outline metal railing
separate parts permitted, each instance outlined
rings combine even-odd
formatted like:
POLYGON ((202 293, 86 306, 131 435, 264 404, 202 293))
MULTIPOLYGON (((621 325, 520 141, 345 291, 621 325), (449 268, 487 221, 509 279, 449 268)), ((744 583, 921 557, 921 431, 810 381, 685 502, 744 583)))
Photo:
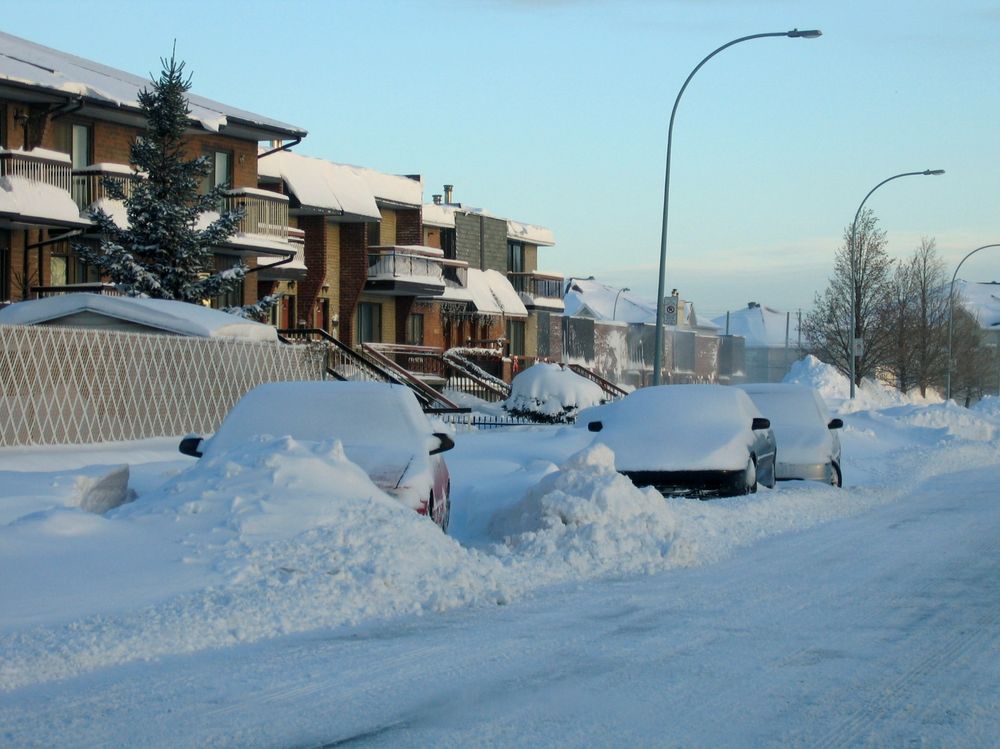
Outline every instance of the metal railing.
POLYGON ((247 188, 236 188, 227 191, 224 201, 224 206, 227 211, 234 211, 242 208, 245 212, 236 230, 242 234, 250 234, 262 236, 278 241, 288 242, 288 197, 279 194, 247 188))
POLYGON ((68 194, 71 190, 71 166, 69 162, 27 152, 13 151, 1 151, 0 156, 0 177, 22 177, 26 179, 50 185, 66 191, 68 194))
POLYGON ((533 272, 508 272, 507 276, 514 290, 538 298, 563 299, 563 278, 544 275, 533 272))
POLYGON ((624 398, 627 394, 625 390, 594 372, 578 364, 568 364, 570 370, 577 374, 586 378, 600 386, 609 400, 616 400, 620 398, 624 398))
POLYGON ((69 284, 58 286, 36 286, 31 289, 39 299, 47 297, 64 295, 70 293, 90 293, 109 296, 124 296, 114 284, 96 282, 92 283, 69 284))
POLYGON ((392 278, 402 278, 418 276, 431 278, 443 282, 444 274, 440 258, 431 257, 389 249, 381 249, 368 253, 368 280, 392 278))
POLYGON ((73 170, 72 175, 72 197, 82 211, 97 201, 109 197, 105 184, 105 180, 111 181, 120 186, 125 198, 131 197, 135 185, 140 178, 137 174, 114 170, 95 168, 87 168, 80 170, 73 170))

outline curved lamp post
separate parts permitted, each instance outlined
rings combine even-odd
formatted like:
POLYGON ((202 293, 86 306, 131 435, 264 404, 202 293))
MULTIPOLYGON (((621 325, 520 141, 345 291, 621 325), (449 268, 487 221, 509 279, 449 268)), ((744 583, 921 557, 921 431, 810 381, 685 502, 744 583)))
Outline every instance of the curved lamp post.
POLYGON ((868 198, 881 186, 895 179, 908 176, 935 176, 945 174, 944 170, 936 169, 901 173, 888 178, 879 183, 869 191, 859 206, 852 225, 849 250, 850 254, 851 286, 850 311, 850 338, 848 342, 849 353, 850 393, 851 400, 855 397, 857 324, 856 311, 856 287, 857 286, 855 256, 856 226, 863 207, 868 198))
POLYGON ((794 29, 789 31, 755 34, 735 39, 721 46, 702 59, 686 78, 675 99, 670 118, 668 132, 661 234, 656 322, 656 333, 654 351, 654 360, 653 385, 660 385, 660 374, 662 358, 666 251, 667 242, 668 208, 672 139, 672 134, 676 113, 681 97, 693 77, 704 64, 718 53, 738 43, 766 37, 815 38, 821 36, 821 30, 803 30, 794 29))
POLYGON ((996 247, 1000 247, 1000 244, 989 244, 977 248, 967 254, 959 263, 954 271, 950 286, 949 299, 949 321, 947 354, 946 397, 950 400, 952 396, 952 385, 951 383, 952 363, 953 316, 954 300, 954 284, 959 270, 966 260, 974 254, 984 249, 996 247))
POLYGON ((627 287, 622 287, 617 293, 614 302, 613 314, 612 321, 616 320, 616 312, 618 300, 621 293, 626 291, 630 291, 631 289, 627 287))

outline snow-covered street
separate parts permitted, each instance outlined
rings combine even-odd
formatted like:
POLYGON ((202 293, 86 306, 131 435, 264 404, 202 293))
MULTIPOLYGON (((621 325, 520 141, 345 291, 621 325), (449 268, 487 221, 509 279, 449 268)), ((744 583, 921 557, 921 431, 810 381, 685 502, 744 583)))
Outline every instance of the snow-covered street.
POLYGON ((102 448, 7 451, 0 466, 8 501, 23 509, 39 501, 39 481, 51 482, 49 506, 0 525, 0 652, 0 746, 882 746, 979 747, 995 745, 1000 731, 1000 501, 1000 409, 992 398, 969 410, 951 404, 906 401, 875 390, 848 404, 814 372, 807 374, 844 419, 845 489, 795 481, 746 497, 710 501, 672 499, 636 489, 611 468, 609 452, 590 448, 587 430, 562 426, 461 434, 449 455, 455 500, 450 538, 411 511, 381 499, 335 448, 286 440, 253 446, 221 463, 178 460, 168 440, 102 448), (71 506, 66 475, 129 455, 138 500, 101 516, 71 506))

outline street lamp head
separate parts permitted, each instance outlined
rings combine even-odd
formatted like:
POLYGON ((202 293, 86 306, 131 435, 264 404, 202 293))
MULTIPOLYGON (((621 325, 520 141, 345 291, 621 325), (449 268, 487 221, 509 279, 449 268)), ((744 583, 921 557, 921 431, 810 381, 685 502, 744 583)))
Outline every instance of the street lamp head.
POLYGON ((926 175, 943 175, 946 171, 942 169, 937 169, 935 170, 926 170, 921 174, 926 175))
POLYGON ((817 29, 807 30, 802 30, 794 29, 786 32, 786 36, 793 38, 810 38, 808 39, 816 38, 822 35, 821 31, 817 29))

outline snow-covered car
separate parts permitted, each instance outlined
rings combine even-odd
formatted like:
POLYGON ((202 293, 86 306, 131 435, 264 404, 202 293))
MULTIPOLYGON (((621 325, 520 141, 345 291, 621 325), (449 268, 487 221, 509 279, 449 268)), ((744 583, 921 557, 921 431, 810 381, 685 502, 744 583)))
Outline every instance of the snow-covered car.
POLYGON ((778 480, 815 480, 842 487, 841 446, 836 430, 842 428, 843 422, 838 418, 830 418, 823 400, 815 389, 802 385, 770 383, 744 384, 737 386, 748 394, 761 412, 769 419, 776 438, 780 457, 776 464, 776 476, 778 480))
POLYGON ((361 467, 378 487, 418 513, 428 515, 446 532, 450 515, 450 480, 447 466, 441 454, 455 446, 449 435, 435 432, 411 390, 405 386, 370 382, 315 381, 311 382, 277 382, 260 385, 249 392, 234 405, 215 434, 206 439, 192 435, 182 440, 179 448, 182 453, 197 457, 218 455, 252 438, 260 436, 289 436, 300 441, 340 441, 348 459, 361 467))
POLYGON ((604 443, 614 451, 616 469, 628 477, 638 486, 652 486, 665 495, 730 496, 756 492, 759 483, 772 488, 775 482, 775 439, 767 419, 763 417, 746 393, 736 388, 718 385, 667 385, 638 389, 619 401, 584 410, 578 417, 577 424, 597 434, 595 441, 604 443))

